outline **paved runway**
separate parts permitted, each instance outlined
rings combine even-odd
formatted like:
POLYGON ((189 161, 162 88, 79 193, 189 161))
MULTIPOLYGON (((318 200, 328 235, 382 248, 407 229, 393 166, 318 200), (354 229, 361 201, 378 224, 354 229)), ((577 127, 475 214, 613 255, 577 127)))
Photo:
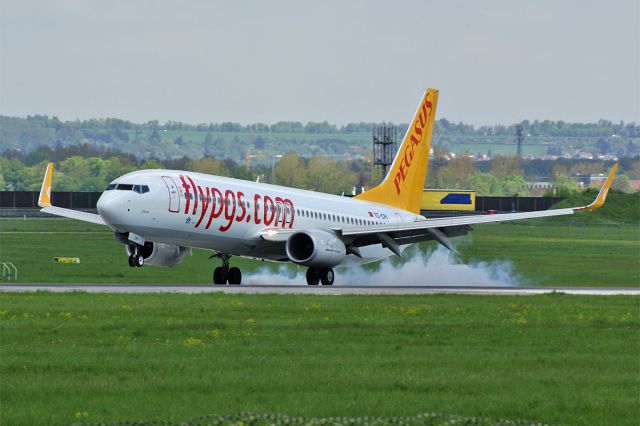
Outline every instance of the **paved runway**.
POLYGON ((49 284, 17 284, 13 285, 3 284, 0 287, 1 292, 33 292, 37 291, 66 292, 78 291, 96 293, 177 293, 190 294, 220 292, 235 294, 302 294, 325 295, 393 295, 426 294, 439 294, 444 293, 490 295, 523 295, 544 294, 554 292, 583 295, 640 295, 640 288, 595 288, 573 287, 483 287, 447 286, 329 286, 285 285, 248 285, 238 286, 172 285, 104 285, 89 284, 83 285, 49 284))

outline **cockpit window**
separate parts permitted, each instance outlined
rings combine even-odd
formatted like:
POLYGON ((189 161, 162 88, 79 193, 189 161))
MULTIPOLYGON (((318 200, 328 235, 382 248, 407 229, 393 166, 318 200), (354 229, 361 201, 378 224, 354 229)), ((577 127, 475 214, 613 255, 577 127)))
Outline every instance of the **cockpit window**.
POLYGON ((148 192, 150 191, 149 186, 145 185, 122 184, 109 184, 106 190, 114 190, 133 191, 137 193, 143 194, 148 192))

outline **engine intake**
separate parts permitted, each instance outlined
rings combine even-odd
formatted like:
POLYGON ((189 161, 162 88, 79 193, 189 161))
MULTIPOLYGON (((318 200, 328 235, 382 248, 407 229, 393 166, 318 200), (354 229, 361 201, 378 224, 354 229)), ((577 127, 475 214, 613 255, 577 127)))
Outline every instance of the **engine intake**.
POLYGON ((286 252, 289 259, 296 264, 317 268, 331 268, 341 263, 344 259, 346 255, 346 249, 344 243, 335 235, 329 232, 316 230, 294 232, 287 240, 286 245, 286 252))
MULTIPOLYGON (((191 254, 191 249, 186 247, 171 244, 157 243, 148 241, 138 250, 145 260, 145 264, 159 266, 171 267, 180 263, 186 254, 191 254)), ((127 254, 130 255, 133 253, 131 246, 128 244, 125 245, 127 254)))

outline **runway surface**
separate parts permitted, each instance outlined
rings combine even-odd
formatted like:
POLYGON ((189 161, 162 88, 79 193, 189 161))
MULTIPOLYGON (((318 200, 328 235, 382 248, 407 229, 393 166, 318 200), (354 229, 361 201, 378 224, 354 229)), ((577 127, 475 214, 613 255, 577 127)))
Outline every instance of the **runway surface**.
POLYGON ((302 294, 325 295, 391 295, 436 294, 448 293, 459 294, 495 295, 524 295, 545 294, 555 292, 580 295, 640 295, 640 288, 597 288, 575 287, 481 287, 449 286, 330 286, 282 285, 203 286, 195 285, 99 285, 94 284, 78 285, 54 284, 17 284, 13 285, 3 284, 0 288, 1 292, 34 292, 38 291, 61 292, 71 292, 75 291, 95 293, 171 293, 192 294, 220 292, 234 294, 302 294))

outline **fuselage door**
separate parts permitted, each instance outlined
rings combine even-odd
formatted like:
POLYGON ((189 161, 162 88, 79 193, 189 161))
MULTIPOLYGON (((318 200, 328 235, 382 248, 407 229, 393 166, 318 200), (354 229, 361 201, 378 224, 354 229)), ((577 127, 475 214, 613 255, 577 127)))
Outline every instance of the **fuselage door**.
POLYGON ((168 190, 169 196, 169 212, 179 212, 180 208, 180 198, 177 186, 172 178, 168 176, 161 176, 166 185, 168 190))
POLYGON ((287 224, 291 224, 293 216, 293 210, 289 204, 285 204, 284 206, 285 218, 285 223, 287 224))

